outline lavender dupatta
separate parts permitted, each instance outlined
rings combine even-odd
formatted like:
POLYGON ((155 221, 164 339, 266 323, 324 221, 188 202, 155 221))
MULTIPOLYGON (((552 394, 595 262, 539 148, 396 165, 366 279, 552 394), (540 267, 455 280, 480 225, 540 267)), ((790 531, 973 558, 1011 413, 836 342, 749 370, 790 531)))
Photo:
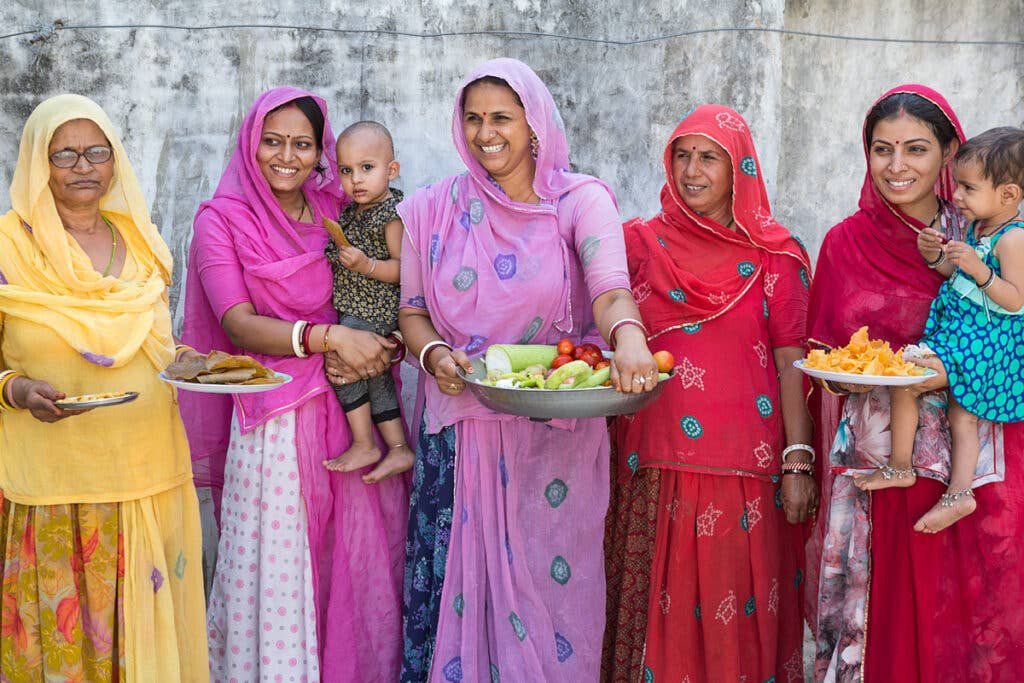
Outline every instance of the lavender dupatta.
MULTIPOLYGON (((467 394, 448 398, 430 380, 422 384, 428 432, 455 425, 457 464, 454 512, 430 681, 527 680, 597 680, 604 620, 603 518, 608 496, 608 439, 604 419, 553 421, 544 425, 487 410, 467 394)), ((587 211, 610 199, 611 191, 593 177, 568 173, 568 150, 562 123, 550 93, 533 71, 517 60, 502 59, 484 63, 466 78, 466 84, 488 74, 506 80, 520 97, 539 143, 534 188, 542 203, 533 205, 511 202, 472 156, 462 131, 461 88, 456 100, 452 137, 469 172, 420 190, 398 207, 407 231, 403 254, 403 307, 429 310, 434 326, 448 342, 476 356, 492 343, 552 343, 563 335, 578 340, 595 337, 589 303, 596 295, 615 287, 629 288, 623 250, 613 250, 597 236, 584 237, 587 211), (574 192, 586 193, 579 219, 566 239, 565 198, 574 192), (584 289, 579 269, 585 270, 588 287, 584 289)))

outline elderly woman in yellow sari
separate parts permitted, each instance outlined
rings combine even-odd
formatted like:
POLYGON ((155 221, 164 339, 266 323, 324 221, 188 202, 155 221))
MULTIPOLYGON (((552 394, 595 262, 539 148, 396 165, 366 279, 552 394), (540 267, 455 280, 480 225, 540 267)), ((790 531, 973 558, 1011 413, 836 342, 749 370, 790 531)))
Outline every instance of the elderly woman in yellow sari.
POLYGON ((61 95, 41 103, 26 121, 10 192, 12 209, 0 219, 0 573, 2 577, 0 679, 7 681, 86 681, 191 682, 208 680, 198 504, 192 482, 188 448, 173 389, 156 376, 176 355, 166 294, 172 259, 150 218, 131 165, 108 117, 95 103, 81 96, 61 95), (136 402, 86 411, 61 410, 55 403, 68 396, 129 390, 140 392, 136 402))

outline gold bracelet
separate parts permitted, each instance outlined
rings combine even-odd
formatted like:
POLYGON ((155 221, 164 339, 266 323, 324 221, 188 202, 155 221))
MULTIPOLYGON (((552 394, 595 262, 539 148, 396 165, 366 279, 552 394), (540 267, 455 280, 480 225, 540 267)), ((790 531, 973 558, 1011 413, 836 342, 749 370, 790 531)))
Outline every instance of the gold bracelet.
POLYGON ((324 349, 323 353, 327 353, 331 351, 329 344, 329 332, 331 328, 331 324, 327 324, 325 327, 323 342, 324 349))
POLYGON ((183 352, 187 351, 191 351, 195 352, 195 350, 192 346, 185 344, 180 344, 175 346, 175 352, 174 361, 178 362, 183 352))
POLYGON ((8 384, 18 377, 24 377, 24 375, 16 371, 8 370, 0 373, 0 410, 10 412, 23 409, 15 403, 12 396, 10 400, 6 397, 6 389, 8 384))

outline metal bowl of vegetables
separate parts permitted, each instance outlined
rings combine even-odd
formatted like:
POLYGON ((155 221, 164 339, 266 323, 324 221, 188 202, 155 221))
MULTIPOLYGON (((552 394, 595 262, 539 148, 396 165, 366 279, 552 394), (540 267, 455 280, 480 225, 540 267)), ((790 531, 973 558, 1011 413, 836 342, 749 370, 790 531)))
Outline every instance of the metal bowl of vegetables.
MULTIPOLYGON (((612 386, 601 386, 600 380, 607 375, 584 371, 580 365, 563 365, 542 380, 562 388, 544 388, 538 385, 537 373, 529 370, 539 365, 549 367, 556 354, 547 350, 556 348, 539 345, 494 345, 489 348, 485 357, 472 359, 473 374, 466 373, 460 368, 458 373, 474 396, 485 406, 498 412, 529 417, 540 422, 556 418, 578 418, 610 416, 635 413, 659 396, 670 374, 660 374, 658 384, 652 391, 638 394, 617 392, 612 386), (570 368, 566 375, 577 373, 573 378, 555 377, 564 368, 570 368), (597 386, 587 386, 588 382, 597 386)), ((603 354, 609 360, 614 355, 606 350, 603 354)))

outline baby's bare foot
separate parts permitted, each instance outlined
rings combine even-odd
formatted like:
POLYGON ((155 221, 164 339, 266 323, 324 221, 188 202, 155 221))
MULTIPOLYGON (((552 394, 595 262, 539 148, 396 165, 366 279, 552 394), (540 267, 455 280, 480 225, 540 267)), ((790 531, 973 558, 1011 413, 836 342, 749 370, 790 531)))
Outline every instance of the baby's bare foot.
POLYGON ((853 474, 855 486, 862 490, 877 490, 895 487, 905 488, 914 485, 916 478, 912 467, 900 469, 886 465, 879 468, 867 475, 858 473, 853 474))
POLYGON ((412 468, 415 458, 414 454, 407 444, 400 444, 392 447, 382 461, 369 473, 362 477, 364 483, 371 484, 383 481, 397 474, 407 471, 412 468))
POLYGON ((381 459, 382 454, 380 449, 372 442, 368 444, 354 443, 341 455, 331 459, 323 461, 323 465, 328 469, 333 471, 348 472, 354 471, 376 463, 381 459))
POLYGON ((935 533, 944 529, 974 512, 977 505, 971 489, 964 489, 956 492, 947 491, 936 504, 915 523, 913 530, 928 533, 935 533))

